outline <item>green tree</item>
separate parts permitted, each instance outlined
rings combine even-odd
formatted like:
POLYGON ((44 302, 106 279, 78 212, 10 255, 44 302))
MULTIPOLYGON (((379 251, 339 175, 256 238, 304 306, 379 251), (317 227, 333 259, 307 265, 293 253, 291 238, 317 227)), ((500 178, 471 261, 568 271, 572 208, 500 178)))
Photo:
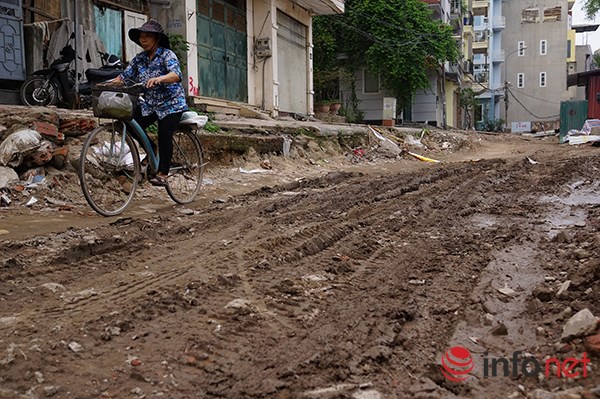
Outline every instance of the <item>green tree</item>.
POLYGON ((599 53, 595 53, 593 56, 593 62, 594 64, 592 68, 596 69, 599 68, 600 68, 600 55, 599 53))
POLYGON ((583 9, 586 13, 588 19, 593 19, 600 11, 600 0, 586 0, 583 4, 583 9))
POLYGON ((314 34, 315 52, 315 84, 320 70, 331 69, 332 65, 352 72, 366 66, 371 71, 379 74, 382 87, 397 97, 400 109, 410 103, 417 90, 430 88, 428 72, 439 69, 444 61, 455 61, 459 56, 458 45, 452 37, 452 28, 448 25, 433 19, 428 5, 421 0, 346 0, 344 15, 316 17, 314 34), (346 58, 341 62, 335 59, 334 54, 345 54, 346 58))

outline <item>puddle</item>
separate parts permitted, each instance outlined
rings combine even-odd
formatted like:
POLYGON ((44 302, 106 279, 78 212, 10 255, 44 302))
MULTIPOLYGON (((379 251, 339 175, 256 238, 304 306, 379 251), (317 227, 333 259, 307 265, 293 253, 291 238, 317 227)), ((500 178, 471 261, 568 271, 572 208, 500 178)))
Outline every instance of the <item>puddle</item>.
POLYGON ((570 192, 570 194, 565 197, 561 197, 556 195, 541 196, 540 201, 542 203, 558 203, 570 206, 600 205, 600 182, 595 182, 590 186, 584 186, 587 184, 582 181, 578 181, 567 186, 570 192))
POLYGON ((498 218, 495 216, 487 214, 486 214, 479 213, 474 215, 471 218, 471 222, 475 227, 484 228, 489 228, 494 226, 498 224, 499 222, 498 218))
POLYGON ((588 214, 585 210, 580 208, 576 209, 567 208, 560 209, 546 217, 546 223, 549 227, 548 238, 551 239, 555 237, 560 231, 573 226, 585 226, 588 214))
POLYGON ((485 319, 486 311, 480 308, 476 308, 476 314, 467 317, 459 323, 448 348, 458 345, 465 347, 469 350, 474 361, 474 368, 470 374, 476 379, 484 379, 484 362, 485 352, 491 358, 511 355, 515 351, 525 351, 529 348, 535 347, 538 342, 536 338, 537 326, 529 322, 526 315, 533 288, 544 281, 544 272, 535 264, 536 250, 530 246, 518 245, 493 253, 494 260, 489 263, 482 274, 478 285, 473 292, 472 299, 476 301, 480 298, 487 312, 493 314, 493 325, 485 325, 485 319), (508 334, 496 336, 492 334, 492 329, 501 322, 507 327, 508 334), (497 290, 506 287, 514 291, 511 295, 505 295, 497 290))
POLYGON ((567 186, 570 192, 569 195, 562 197, 555 195, 542 196, 539 201, 541 204, 553 204, 555 207, 555 211, 549 210, 549 214, 546 218, 545 221, 549 229, 548 236, 551 240, 563 229, 574 226, 585 226, 588 215, 587 211, 582 207, 592 205, 600 205, 600 182, 595 182, 591 185, 584 181, 577 181, 567 186))

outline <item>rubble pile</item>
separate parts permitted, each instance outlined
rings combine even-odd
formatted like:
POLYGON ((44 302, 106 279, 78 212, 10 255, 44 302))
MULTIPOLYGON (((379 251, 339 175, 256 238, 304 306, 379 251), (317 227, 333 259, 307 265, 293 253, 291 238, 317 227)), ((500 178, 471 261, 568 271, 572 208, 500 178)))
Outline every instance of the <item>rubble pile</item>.
POLYGON ((0 119, 0 206, 5 207, 21 204, 38 207, 47 204, 68 208, 67 201, 50 197, 48 192, 55 191, 54 195, 67 196, 69 189, 53 190, 55 187, 64 186, 71 183, 78 184, 76 171, 69 161, 69 147, 78 137, 96 128, 96 123, 93 119, 72 117, 60 118, 58 113, 46 108, 38 110, 34 108, 25 113, 15 113, 6 115, 0 119))

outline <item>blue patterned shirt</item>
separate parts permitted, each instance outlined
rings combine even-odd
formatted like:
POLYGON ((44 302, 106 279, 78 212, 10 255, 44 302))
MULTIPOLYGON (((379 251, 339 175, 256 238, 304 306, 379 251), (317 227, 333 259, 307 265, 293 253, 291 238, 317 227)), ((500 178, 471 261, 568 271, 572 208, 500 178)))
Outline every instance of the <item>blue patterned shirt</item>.
MULTIPOLYGON (((121 78, 126 82, 132 81, 145 84, 149 79, 162 76, 172 72, 176 73, 182 81, 182 74, 179 62, 174 52, 165 48, 159 47, 156 52, 154 58, 151 60, 145 51, 136 55, 122 74, 121 78)), ((163 119, 166 115, 178 112, 183 112, 188 110, 184 90, 180 82, 168 84, 160 84, 146 90, 144 97, 145 101, 141 101, 140 105, 143 116, 148 116, 155 112, 159 119, 163 119)))

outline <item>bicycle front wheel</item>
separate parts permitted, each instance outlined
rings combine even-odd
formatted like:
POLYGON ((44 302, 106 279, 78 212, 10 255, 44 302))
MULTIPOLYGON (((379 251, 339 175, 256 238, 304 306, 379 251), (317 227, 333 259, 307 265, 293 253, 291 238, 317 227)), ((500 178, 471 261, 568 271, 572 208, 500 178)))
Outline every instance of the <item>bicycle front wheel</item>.
POLYGON ((200 143, 193 131, 184 128, 180 128, 173 134, 173 154, 169 173, 167 191, 170 197, 176 202, 180 204, 185 204, 193 201, 196 197, 201 187, 203 178, 204 166, 204 162, 202 150, 200 143))
POLYGON ((114 121, 110 124, 101 126, 90 133, 83 145, 79 165, 79 177, 84 196, 91 207, 100 214, 106 216, 113 216, 122 213, 130 204, 137 188, 140 174, 140 162, 137 148, 130 135, 126 134, 123 122, 114 121))

